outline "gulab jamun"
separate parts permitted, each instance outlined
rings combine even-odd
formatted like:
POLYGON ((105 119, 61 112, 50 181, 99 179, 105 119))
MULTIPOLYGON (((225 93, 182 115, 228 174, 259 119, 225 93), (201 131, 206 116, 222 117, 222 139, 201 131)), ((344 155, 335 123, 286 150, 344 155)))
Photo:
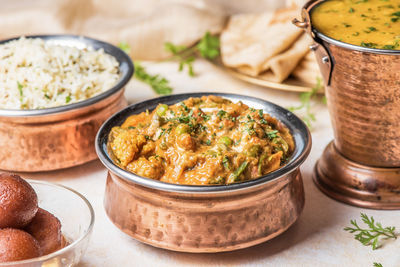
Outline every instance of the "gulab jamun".
POLYGON ((45 210, 39 208, 36 215, 30 223, 25 229, 29 233, 38 241, 42 250, 43 255, 46 255, 60 249, 64 246, 63 238, 61 232, 61 224, 59 220, 52 214, 45 210))
POLYGON ((38 199, 36 193, 29 183, 17 175, 6 173, 2 173, 0 176, 0 228, 23 228, 33 219, 38 209, 38 199))
POLYGON ((22 230, 16 229, 7 228, 0 230, 0 262, 6 262, 22 260, 29 259, 41 256, 42 254, 40 246, 37 240, 36 240, 28 233, 22 230))

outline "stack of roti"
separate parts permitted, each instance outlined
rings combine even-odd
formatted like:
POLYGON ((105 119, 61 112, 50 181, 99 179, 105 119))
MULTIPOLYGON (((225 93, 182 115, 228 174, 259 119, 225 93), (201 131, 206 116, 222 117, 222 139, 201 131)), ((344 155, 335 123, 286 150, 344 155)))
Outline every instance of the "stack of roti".
POLYGON ((309 47, 311 40, 303 31, 292 24, 291 20, 299 14, 298 8, 294 6, 293 7, 259 14, 240 14, 232 16, 229 21, 227 26, 223 31, 220 38, 222 62, 226 66, 236 69, 241 72, 251 76, 256 76, 263 79, 274 82, 282 82, 292 74, 298 79, 307 83, 315 84, 316 77, 320 76, 319 69, 314 57, 309 51, 309 47))

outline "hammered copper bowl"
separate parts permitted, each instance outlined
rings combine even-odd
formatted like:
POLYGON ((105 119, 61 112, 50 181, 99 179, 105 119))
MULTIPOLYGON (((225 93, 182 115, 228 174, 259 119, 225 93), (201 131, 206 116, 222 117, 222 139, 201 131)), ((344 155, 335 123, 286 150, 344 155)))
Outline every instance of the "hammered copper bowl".
MULTIPOLYGON (((90 45, 95 49, 103 49, 106 53, 115 57, 119 63, 120 73, 120 78, 114 87, 98 95, 83 101, 59 107, 33 110, 8 110, 0 109, 0 169, 13 171, 30 172, 55 170, 79 165, 96 159, 94 144, 96 134, 101 125, 107 118, 127 105, 124 95, 124 87, 133 75, 133 65, 128 55, 118 48, 110 44, 86 37, 70 35, 41 35, 39 36, 26 36, 30 38, 39 38, 44 39, 46 43, 76 47, 82 49, 90 45)), ((0 41, 0 44, 13 40, 17 38, 0 41)))
POLYGON ((99 130, 96 140, 96 150, 101 161, 109 169, 104 202, 106 213, 114 224, 125 233, 138 240, 154 246, 171 250, 197 253, 230 251, 255 245, 268 240, 282 233, 296 221, 304 206, 304 196, 303 185, 299 167, 309 154, 311 146, 311 136, 303 122, 293 114, 285 109, 269 102, 251 97, 231 94, 213 93, 236 102, 241 101, 252 107, 263 110, 278 119, 290 129, 295 141, 295 150, 288 163, 281 168, 258 179, 229 185, 200 186, 171 184, 138 176, 122 169, 113 163, 107 150, 107 138, 112 127, 119 125, 130 115, 153 109, 160 103, 173 104, 191 97, 200 97, 212 93, 194 93, 161 97, 132 105, 112 116, 99 130))
POLYGON ((387 209, 400 209, 400 119, 398 115, 400 108, 399 86, 400 76, 400 51, 370 48, 349 44, 331 38, 318 31, 312 21, 312 12, 319 5, 325 2, 321 0, 309 0, 302 9, 302 21, 294 19, 294 24, 303 29, 310 35, 314 42, 310 47, 315 53, 325 84, 325 91, 334 134, 334 141, 328 145, 316 165, 314 173, 314 180, 317 186, 324 192, 335 199, 354 205, 368 208, 387 209))

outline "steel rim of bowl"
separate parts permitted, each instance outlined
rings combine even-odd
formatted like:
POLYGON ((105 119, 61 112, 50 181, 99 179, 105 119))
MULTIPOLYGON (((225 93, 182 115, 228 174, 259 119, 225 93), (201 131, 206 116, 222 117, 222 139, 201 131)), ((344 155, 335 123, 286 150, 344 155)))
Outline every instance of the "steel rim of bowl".
POLYGON ((126 181, 135 183, 145 187, 169 192, 190 193, 222 193, 246 189, 264 184, 277 179, 295 170, 304 162, 311 150, 311 135, 307 127, 304 122, 291 112, 279 106, 268 101, 253 97, 235 94, 201 92, 203 93, 197 93, 177 94, 155 98, 134 104, 116 113, 103 123, 96 136, 95 146, 97 154, 100 160, 106 168, 126 181), (243 182, 226 185, 185 185, 168 183, 140 176, 125 170, 115 165, 108 155, 106 147, 109 131, 113 127, 121 124, 113 124, 116 119, 121 120, 128 118, 125 113, 131 115, 138 113, 132 112, 132 110, 160 103, 170 102, 177 103, 190 97, 202 97, 200 96, 215 95, 231 99, 243 100, 262 105, 264 109, 267 108, 274 110, 291 123, 285 123, 274 114, 270 115, 282 122, 290 131, 295 141, 295 148, 289 162, 282 167, 274 171, 256 179, 243 182), (295 135, 302 143, 301 145, 296 142, 295 135))
POLYGON ((340 47, 361 52, 366 52, 376 54, 398 55, 400 55, 400 50, 379 49, 375 48, 369 48, 352 44, 346 43, 332 38, 320 32, 314 27, 313 28, 312 18, 311 13, 312 15, 313 9, 314 9, 325 1, 320 1, 322 2, 318 3, 314 6, 308 12, 309 14, 312 31, 317 37, 324 41, 340 47))
MULTIPOLYGON (((44 116, 59 113, 64 113, 73 110, 92 105, 114 94, 122 89, 130 80, 134 72, 134 66, 129 56, 119 48, 109 43, 83 36, 77 35, 68 35, 62 34, 56 35, 27 35, 26 38, 38 38, 42 39, 46 42, 52 41, 58 44, 69 45, 75 47, 83 47, 91 46, 96 50, 103 48, 105 53, 114 57, 118 62, 121 75, 117 83, 111 88, 93 97, 74 103, 55 107, 40 109, 31 109, 27 110, 15 109, 0 109, 0 116, 11 117, 21 117, 40 116, 44 116)), ((15 37, 0 41, 0 45, 14 40, 18 40, 21 36, 15 37)))
POLYGON ((9 262, 0 263, 0 266, 4 266, 28 264, 32 264, 40 262, 44 262, 61 255, 69 251, 74 249, 79 243, 87 238, 93 230, 95 219, 95 213, 93 208, 89 201, 80 193, 73 189, 60 184, 53 183, 28 179, 24 179, 30 184, 38 184, 56 187, 67 190, 73 193, 77 196, 84 201, 90 212, 90 221, 89 225, 87 229, 79 238, 75 240, 70 244, 63 248, 52 253, 42 256, 34 258, 24 260, 9 262))

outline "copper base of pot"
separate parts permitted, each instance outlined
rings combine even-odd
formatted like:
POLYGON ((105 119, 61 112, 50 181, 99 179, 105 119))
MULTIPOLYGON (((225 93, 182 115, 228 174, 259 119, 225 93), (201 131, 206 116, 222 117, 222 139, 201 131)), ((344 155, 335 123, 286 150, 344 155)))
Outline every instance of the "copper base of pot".
POLYGON ((298 168, 292 172, 256 187, 251 187, 236 191, 228 191, 224 193, 192 193, 170 192, 138 185, 109 172, 107 180, 104 201, 105 210, 111 221, 122 231, 141 242, 157 247, 175 251, 197 253, 212 253, 230 251, 241 249, 256 245, 276 237, 288 229, 297 219, 302 211, 304 204, 304 195, 302 179, 298 168))
POLYGON ((352 161, 342 156, 332 141, 326 148, 318 162, 316 163, 313 176, 313 180, 320 190, 333 199, 353 205, 366 208, 387 210, 400 209, 400 168, 382 168, 366 166, 352 161))

